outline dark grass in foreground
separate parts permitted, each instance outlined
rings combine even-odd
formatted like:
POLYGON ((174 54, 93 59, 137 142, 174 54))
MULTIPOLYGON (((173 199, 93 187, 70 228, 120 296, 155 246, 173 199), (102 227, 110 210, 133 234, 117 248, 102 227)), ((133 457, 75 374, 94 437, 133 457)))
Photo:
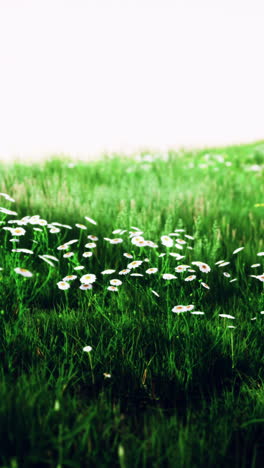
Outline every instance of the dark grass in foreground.
POLYGON ((253 145, 187 153, 169 153, 168 159, 144 157, 137 161, 115 158, 69 167, 66 161, 53 159, 42 166, 0 166, 0 192, 7 193, 16 200, 11 203, 2 197, 0 205, 16 212, 18 217, 0 213, 0 268, 1 313, 0 318, 0 468, 31 467, 175 467, 184 468, 217 467, 256 468, 262 466, 264 454, 264 317, 263 282, 251 275, 260 276, 263 272, 263 238, 264 189, 263 178, 264 144, 260 142, 253 145), (70 225, 72 229, 61 228, 59 233, 51 234, 47 225, 37 232, 31 224, 23 225, 27 233, 17 242, 9 242, 13 235, 3 227, 17 227, 7 221, 38 214, 45 220, 70 225), (84 273, 95 273, 96 279, 91 290, 80 290, 75 279, 68 290, 60 290, 56 284, 66 275, 75 274, 80 278, 84 273), (165 247, 160 241, 161 236, 173 233, 177 229, 186 229, 179 235, 188 242, 181 249, 165 247), (139 247, 131 243, 130 231, 132 226, 142 229, 144 238, 159 244, 157 248, 139 247), (117 275, 132 260, 122 256, 127 251, 136 260, 150 259, 133 271, 145 276, 117 275), (171 308, 180 304, 192 304, 205 315, 173 313, 171 308), (98 237, 92 256, 85 259, 82 255, 89 233, 98 237), (186 263, 194 268, 196 277, 193 281, 185 281, 189 272, 175 273, 175 266, 186 263), (67 259, 57 247, 71 239, 79 240, 70 246, 75 255, 67 259), (111 278, 123 280, 116 293, 107 289, 111 278), (211 266, 211 272, 203 273, 191 261, 202 261, 211 266), (33 272, 33 277, 23 278, 14 271, 19 266, 33 272), (57 257, 54 268, 37 256, 45 254, 57 257), (103 238, 123 237, 123 243, 113 245, 103 238), (33 255, 11 251, 18 248, 32 249, 33 255), (162 279, 165 272, 175 274, 177 278, 170 281, 162 279), (157 266, 158 273, 148 276, 145 269, 157 266), (223 268, 215 264, 219 259, 231 262, 223 268), (104 269, 117 270, 112 276, 100 274, 104 269), (97 221, 96 225, 86 222, 85 215, 97 221), (75 223, 86 224, 87 230, 76 228, 75 223), (170 252, 185 256, 179 262, 170 252), (128 230, 123 234, 111 234, 116 229, 128 230), (88 354, 82 350, 87 344, 93 348, 88 354), (85 265, 85 270, 73 270, 78 264, 85 265), (201 282, 207 283, 211 289, 203 288, 201 282), (236 318, 225 318, 218 314, 225 314, 236 318), (185 234, 192 236, 194 240, 184 238, 185 234), (245 248, 233 255, 238 247, 245 248))

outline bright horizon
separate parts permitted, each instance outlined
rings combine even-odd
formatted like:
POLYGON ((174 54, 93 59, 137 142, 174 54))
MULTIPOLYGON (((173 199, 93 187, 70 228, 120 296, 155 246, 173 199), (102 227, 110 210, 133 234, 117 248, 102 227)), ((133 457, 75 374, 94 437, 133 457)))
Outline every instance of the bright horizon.
POLYGON ((141 148, 160 150, 176 147, 205 146, 250 142, 264 138, 263 112, 264 106, 264 72, 263 57, 264 35, 264 6, 262 1, 216 1, 124 0, 63 0, 0 0, 0 159, 9 159, 15 157, 36 159, 44 155, 62 153, 80 157, 104 152, 119 151, 131 152, 141 148))

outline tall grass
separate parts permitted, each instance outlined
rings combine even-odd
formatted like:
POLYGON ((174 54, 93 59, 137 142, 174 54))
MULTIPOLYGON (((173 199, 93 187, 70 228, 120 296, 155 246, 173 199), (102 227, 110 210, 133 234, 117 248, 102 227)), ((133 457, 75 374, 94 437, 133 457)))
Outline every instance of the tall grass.
POLYGON ((97 467, 101 466, 140 467, 261 467, 264 454, 264 409, 263 282, 258 278, 263 272, 263 236, 264 186, 263 182, 264 142, 249 145, 192 152, 169 152, 166 158, 162 155, 143 155, 134 160, 117 156, 89 163, 78 162, 72 167, 67 160, 54 157, 42 165, 25 166, 18 164, 0 167, 0 191, 11 196, 15 203, 0 197, 1 206, 17 213, 13 215, 0 212, 0 310, 0 467, 97 467), (47 226, 28 221, 22 226, 27 232, 19 237, 4 228, 18 226, 7 221, 34 215, 47 221, 47 226), (172 248, 161 243, 161 236, 175 233, 176 229, 185 229, 177 234, 186 241, 182 249, 175 247, 176 235, 172 248), (153 241, 158 247, 139 247, 131 242, 134 226, 143 231, 144 239, 153 241), (96 280, 88 291, 81 290, 79 279, 86 273, 96 274, 96 280), (144 276, 118 275, 133 260, 142 260, 141 266, 130 271, 144 276), (77 275, 67 291, 59 289, 58 284, 67 275, 77 275), (193 310, 178 314, 172 312, 173 306, 194 304, 193 310), (88 234, 97 236, 96 248, 85 248, 88 234), (113 277, 123 281, 116 292, 107 289, 113 277), (175 272, 175 266, 187 263, 195 272, 175 272), (192 261, 200 261, 210 266, 209 273, 203 273, 192 261), (51 224, 57 222, 73 228, 59 227, 59 233, 51 233, 51 224), (65 251, 56 248, 71 239, 78 240, 65 251), (32 277, 22 277, 14 268, 23 268, 32 272, 32 277), (47 263, 39 255, 54 255, 59 262, 47 263), (162 277, 168 272, 178 277, 168 281, 162 277), (32 250, 33 254, 11 251, 19 248, 32 250), (145 273, 151 266, 159 269, 154 275, 145 273), (111 244, 108 239, 123 238, 120 244, 111 244), (112 275, 102 274, 105 269, 117 270, 112 275), (94 255, 86 258, 81 254, 90 250, 94 255), (231 262, 224 267, 216 263, 221 260, 231 262), (75 252, 71 258, 62 257, 68 251, 75 252), (185 257, 179 260, 169 253, 177 253, 185 257), (87 353, 82 350, 87 344, 93 349, 87 353), (191 274, 197 277, 192 281, 184 281, 191 274), (78 223, 85 224, 86 230, 76 227, 78 223), (78 265, 84 265, 84 270, 73 270, 78 265), (87 221, 85 216, 95 220, 97 225, 87 221), (127 232, 113 234, 116 228, 127 232), (126 258, 123 253, 130 253, 134 258, 126 258), (238 247, 245 248, 233 255, 238 247))

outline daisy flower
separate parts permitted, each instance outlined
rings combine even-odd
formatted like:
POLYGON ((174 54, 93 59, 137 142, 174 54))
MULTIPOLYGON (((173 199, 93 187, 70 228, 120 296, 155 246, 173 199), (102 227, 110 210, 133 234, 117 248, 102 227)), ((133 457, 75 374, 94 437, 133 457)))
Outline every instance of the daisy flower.
POLYGON ((223 272, 223 275, 226 277, 231 277, 231 275, 227 272, 223 272))
POLYGON ((47 263, 51 266, 55 267, 54 263, 50 260, 41 255, 38 255, 38 257, 45 261, 47 263))
POLYGON ((143 240, 141 240, 135 243, 136 246, 140 247, 144 247, 148 245, 147 242, 147 240, 146 242, 143 238, 143 240))
POLYGON ((93 241, 98 241, 98 237, 97 237, 93 235, 88 235, 87 238, 93 241))
POLYGON ((95 225, 97 224, 97 222, 90 218, 86 216, 85 215, 85 219, 89 222, 95 225))
POLYGON ((96 281, 96 275, 92 274, 87 274, 83 275, 80 279, 80 282, 82 283, 89 284, 87 283, 92 283, 96 281))
POLYGON ((68 275, 63 278, 63 282, 72 281, 78 277, 75 275, 68 275))
POLYGON ((77 223, 77 224, 74 225, 80 229, 86 230, 87 228, 85 225, 77 223))
POLYGON ((150 268, 146 270, 146 273, 149 274, 153 274, 157 272, 158 270, 158 268, 150 268))
POLYGON ((12 238, 8 240, 11 242, 19 242, 20 240, 16 238, 12 238))
POLYGON ((114 229, 116 230, 112 231, 112 234, 120 234, 122 230, 120 229, 114 229))
POLYGON ((64 281, 61 281, 57 283, 58 288, 62 290, 66 290, 70 288, 70 284, 69 283, 64 281))
POLYGON ((195 306, 192 304, 185 306, 187 311, 193 310, 195 306))
POLYGON ((185 237, 189 239, 194 240, 194 237, 190 236, 191 235, 184 234, 185 237))
POLYGON ((233 251, 233 254, 235 254, 239 252, 245 248, 243 247, 239 247, 241 248, 237 248, 237 249, 233 251))
POLYGON ((110 243, 113 244, 118 244, 123 242, 123 239, 121 238, 113 238, 115 239, 110 239, 110 243))
POLYGON ((165 236, 161 236, 161 243, 167 247, 172 247, 173 245, 173 238, 172 240, 169 236, 163 235, 165 236))
POLYGON ((111 274, 115 272, 117 270, 110 269, 108 269, 103 271, 100 273, 104 275, 105 274, 111 274))
POLYGON ((229 262, 225 262, 220 264, 219 263, 219 267, 222 267, 227 265, 231 263, 229 262))
POLYGON ((71 245, 80 241, 77 239, 73 239, 69 241, 64 244, 65 245, 71 245))
POLYGON ((83 349, 84 352, 90 352, 92 349, 92 347, 90 346, 85 346, 83 349))
POLYGON ((191 311, 191 314, 198 315, 204 315, 204 312, 202 311, 191 311))
POLYGON ((183 232, 186 230, 184 229, 175 229, 174 233, 175 232, 183 232))
POLYGON ((11 228, 10 231, 11 232, 13 236, 23 236, 26 232, 27 231, 23 228, 19 227, 15 228, 11 228))
POLYGON ((53 228, 52 228, 48 231, 52 234, 60 232, 60 229, 55 227, 53 228))
POLYGON ((86 258, 90 257, 94 254, 93 253, 89 251, 90 252, 83 252, 82 256, 86 258))
POLYGON ((68 252, 64 254, 63 257, 65 258, 69 258, 75 255, 74 254, 73 252, 68 252))
POLYGON ((235 317, 228 314, 219 314, 219 318, 220 317, 226 318, 235 319, 235 317))
POLYGON ((264 256, 264 252, 260 252, 256 254, 258 255, 256 256, 264 256))
POLYGON ((182 244, 182 245, 186 244, 186 241, 182 239, 176 238, 176 243, 182 244))
POLYGON ((154 243, 154 242, 150 240, 146 240, 145 242, 147 247, 148 246, 152 248, 158 248, 158 245, 154 243))
POLYGON ((122 283, 123 282, 118 279, 112 279, 111 281, 110 279, 110 284, 114 286, 118 286, 122 284, 122 283))
POLYGON ((97 247, 96 243, 92 242, 85 244, 85 247, 88 248, 93 248, 97 247))
POLYGON ((0 212, 5 213, 3 214, 14 215, 18 215, 16 212, 9 210, 3 207, 0 207, 0 212))
POLYGON ((65 244, 63 244, 59 246, 58 245, 57 250, 65 250, 69 248, 69 245, 65 244))
POLYGON ((142 264, 144 262, 142 261, 137 260, 139 261, 134 261, 128 264, 127 267, 127 268, 131 269, 136 268, 142 264))
POLYGON ((162 275, 162 278, 165 280, 169 280, 176 279, 178 278, 174 275, 169 273, 166 273, 162 275))
POLYGON ((81 270, 85 268, 86 267, 80 265, 73 268, 75 270, 81 270))
POLYGON ((187 311, 186 306, 180 305, 176 305, 178 306, 174 306, 172 310, 172 312, 177 313, 179 313, 187 311))
POLYGON ((217 265, 218 265, 225 262, 225 260, 221 260, 219 261, 218 261, 214 264, 217 265))
POLYGON ((86 284, 85 283, 83 284, 79 287, 79 289, 84 290, 91 290, 93 288, 92 284, 88 284, 90 283, 86 284))
POLYGON ((176 272, 182 272, 186 270, 188 267, 189 269, 189 265, 178 265, 175 269, 176 272))
POLYGON ((162 257, 166 255, 166 253, 162 253, 158 256, 161 257, 162 257))
POLYGON ((175 260, 180 260, 184 258, 186 256, 181 255, 177 253, 170 252, 169 255, 174 257, 177 259, 175 260))
POLYGON ((133 255, 132 255, 128 253, 124 253, 123 256, 125 256, 127 258, 133 258, 133 255))
POLYGON ((233 282, 237 281, 237 278, 235 278, 229 281, 230 283, 233 282))
POLYGON ((114 286, 111 285, 110 287, 109 285, 107 289, 111 291, 117 292, 118 290, 118 288, 114 286))
POLYGON ((183 246, 180 244, 175 243, 175 247, 179 249, 183 249, 183 246))
POLYGON ((125 275, 131 272, 131 270, 129 269, 124 269, 120 271, 119 274, 120 275, 125 275))
POLYGON ((42 256, 49 259, 59 262, 59 261, 60 260, 55 257, 51 255, 45 254, 42 255, 42 256))
POLYGON ((256 276, 256 278, 262 282, 264 282, 264 274, 256 276))
POLYGON ((202 272, 207 273, 211 271, 211 270, 210 266, 204 263, 201 264, 197 266, 199 266, 199 270, 202 272))
POLYGON ((140 236, 133 236, 131 242, 132 244, 136 244, 141 241, 144 241, 144 237, 140 236))
POLYGON ((191 281, 195 279, 196 277, 196 275, 191 275, 187 277, 183 280, 186 281, 191 281))
POLYGON ((57 222, 53 222, 52 225, 63 227, 67 228, 68 229, 72 229, 72 227, 71 226, 62 224, 57 222))
POLYGON ((261 266, 261 264, 255 264, 251 265, 251 268, 253 268, 261 266))
POLYGON ((39 219, 37 223, 37 224, 41 226, 45 226, 49 223, 47 221, 43 219, 39 219))
POLYGON ((208 286, 209 285, 203 282, 201 282, 201 284, 204 288, 209 289, 211 288, 208 286))
POLYGON ((21 252, 29 254, 33 254, 34 252, 32 250, 21 248, 17 248, 19 249, 12 249, 12 252, 21 252))
POLYGON ((111 378, 111 374, 107 373, 103 373, 103 376, 106 378, 111 378))
POLYGON ((130 276, 132 276, 143 277, 144 275, 143 274, 135 273, 131 273, 130 276))
POLYGON ((29 270, 18 267, 14 269, 15 272, 23 276, 24 277, 32 277, 33 275, 29 270))

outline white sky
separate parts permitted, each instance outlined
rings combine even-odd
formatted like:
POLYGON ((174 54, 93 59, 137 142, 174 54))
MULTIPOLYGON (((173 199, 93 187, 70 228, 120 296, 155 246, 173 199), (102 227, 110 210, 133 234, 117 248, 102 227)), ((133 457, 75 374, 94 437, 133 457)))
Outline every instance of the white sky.
POLYGON ((132 0, 0 0, 0 157, 38 157, 44 154, 61 152, 79 156, 104 151, 132 150, 144 147, 159 149, 173 147, 247 142, 264 137, 264 2, 260 0, 132 0))

